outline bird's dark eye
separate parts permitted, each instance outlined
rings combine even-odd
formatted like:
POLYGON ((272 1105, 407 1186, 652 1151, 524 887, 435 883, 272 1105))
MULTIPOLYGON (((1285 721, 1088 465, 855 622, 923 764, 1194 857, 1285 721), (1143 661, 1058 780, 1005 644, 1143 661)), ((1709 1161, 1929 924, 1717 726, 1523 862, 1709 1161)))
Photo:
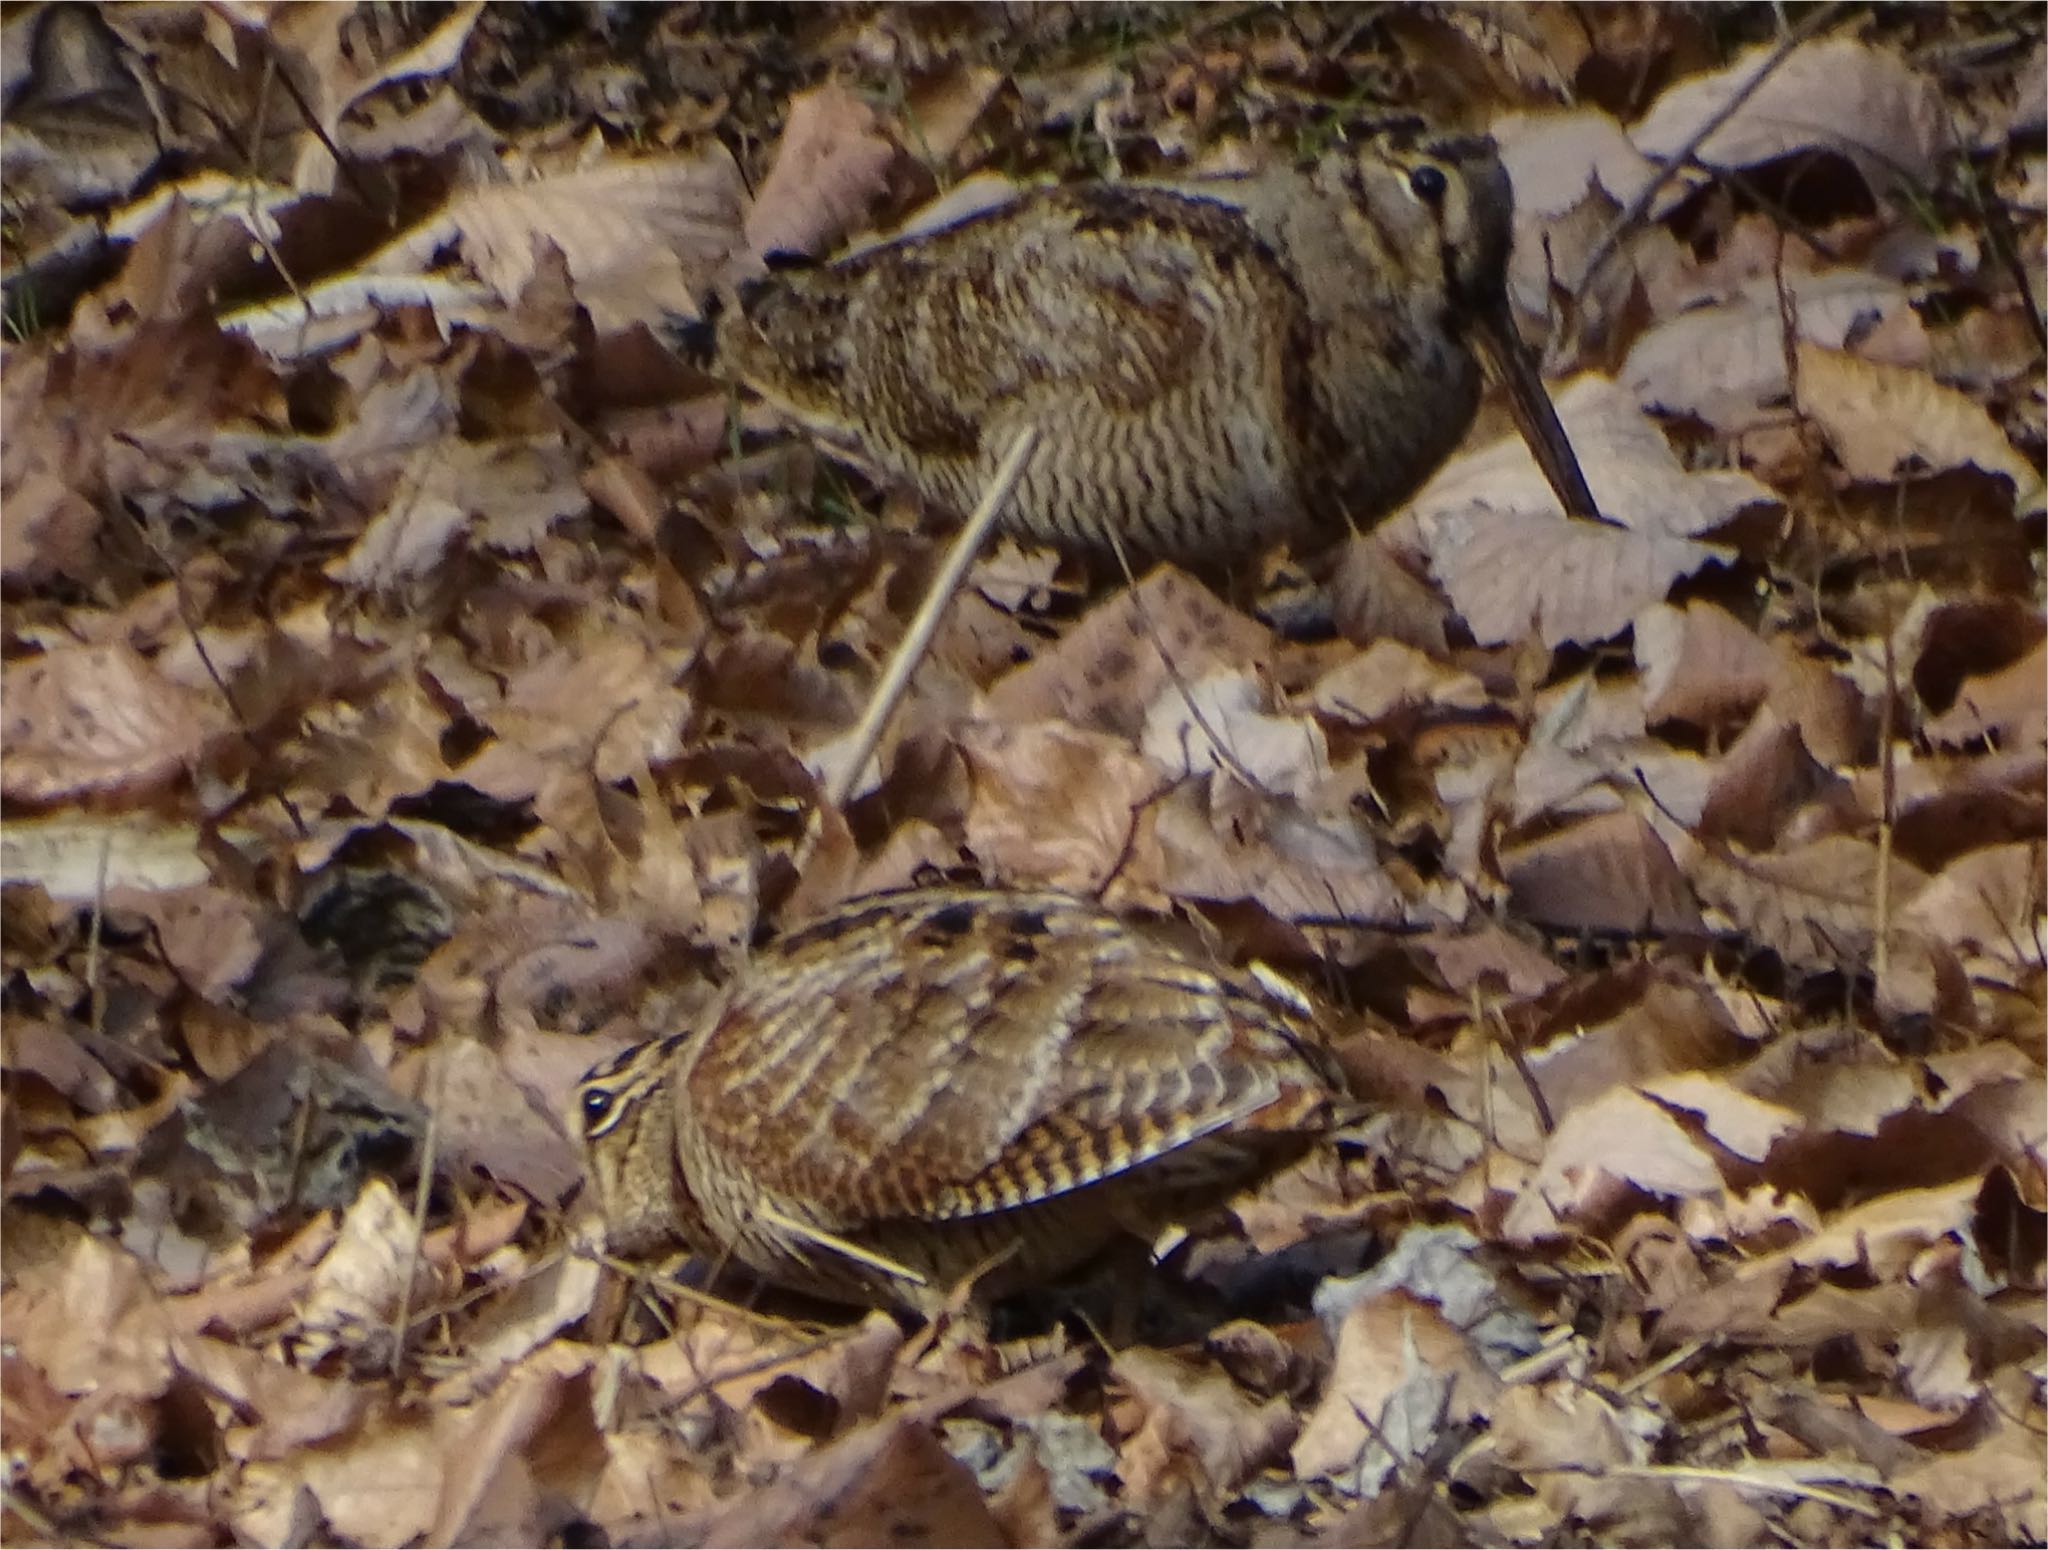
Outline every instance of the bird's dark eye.
POLYGON ((584 1093, 581 1100, 582 1116, 587 1130, 593 1130, 604 1122, 611 1113, 615 1095, 607 1089, 591 1089, 584 1093))
POLYGON ((1447 189, 1447 179, 1442 169, 1432 164, 1425 163, 1414 168, 1410 173, 1410 189, 1418 198, 1433 205, 1441 200, 1447 189))

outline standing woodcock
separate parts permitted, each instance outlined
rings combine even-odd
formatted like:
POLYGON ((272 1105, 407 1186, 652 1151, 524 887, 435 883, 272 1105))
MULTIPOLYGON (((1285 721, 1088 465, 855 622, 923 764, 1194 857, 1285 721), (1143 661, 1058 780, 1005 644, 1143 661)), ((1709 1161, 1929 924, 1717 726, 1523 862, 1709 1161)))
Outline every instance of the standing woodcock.
POLYGON ((1037 188, 949 227, 886 244, 829 265, 784 269, 745 286, 717 324, 717 350, 730 369, 838 454, 962 513, 972 506, 1019 429, 1036 426, 1040 449, 1006 509, 1005 526, 1036 541, 1103 550, 1113 533, 1130 552, 1196 563, 1236 559, 1280 542, 1315 549, 1384 514, 1417 487, 1464 437, 1479 404, 1482 356, 1504 384, 1519 427, 1568 513, 1597 520, 1598 512, 1534 365, 1517 336, 1504 291, 1512 228, 1512 189, 1490 139, 1432 134, 1407 121, 1298 165, 1235 178, 1037 188))
POLYGON ((1171 937, 1064 894, 936 887, 857 899, 765 949, 693 1029, 638 1046, 590 1073, 579 1088, 580 1121, 613 1253, 642 1260, 692 1250, 782 1285, 837 1301, 933 1309, 971 1276, 978 1296, 994 1296, 1074 1270, 1126 1231, 1145 1235, 1214 1206, 1264 1171, 1296 1157, 1354 1112, 1306 998, 1274 975, 1219 970, 1171 937))

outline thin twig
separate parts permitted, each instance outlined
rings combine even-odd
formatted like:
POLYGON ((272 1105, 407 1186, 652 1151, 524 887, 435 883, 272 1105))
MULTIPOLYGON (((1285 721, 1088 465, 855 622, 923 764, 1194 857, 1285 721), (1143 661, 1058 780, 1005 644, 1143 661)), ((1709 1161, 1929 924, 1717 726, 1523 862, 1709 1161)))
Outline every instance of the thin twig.
POLYGON ((398 1306, 393 1322, 389 1372, 392 1377, 398 1377, 406 1348, 413 1289, 422 1252, 438 1146, 439 1116, 444 1098, 448 1054, 445 1047, 438 1047, 432 1052, 426 1124, 420 1155, 420 1176, 414 1204, 412 1231, 408 1240, 398 1306))
POLYGON ((1872 970, 1881 1003, 1889 974, 1889 938, 1892 906, 1890 873, 1894 843, 1897 788, 1894 737, 1895 704, 1899 691, 1892 619, 1884 619, 1884 660, 1885 688, 1880 707, 1879 743, 1881 808, 1877 837, 1873 908, 1874 944, 1872 970))
POLYGON ((1835 2, 1820 6, 1786 34, 1751 79, 1743 84, 1720 109, 1708 117, 1682 146, 1671 155, 1603 233, 1588 260, 1571 299, 1573 308, 1580 306, 1602 269, 1610 261, 1623 239, 1644 219, 1653 203, 1675 176, 1692 162, 1703 143, 1731 119, 1793 51, 1832 24, 1843 7, 1835 2))
POLYGON ((86 980, 88 995, 90 1030, 96 1042, 104 1031, 106 995, 101 975, 101 957, 106 887, 113 836, 109 833, 102 837, 96 871, 87 945, 86 980))
POLYGON ((863 776, 916 668, 929 647, 945 609, 980 550, 1025 467, 1037 441, 1036 427, 1027 426, 1015 437, 974 512, 947 553, 907 633, 887 665, 855 731, 850 756, 828 784, 824 798, 831 806, 843 808, 863 776))

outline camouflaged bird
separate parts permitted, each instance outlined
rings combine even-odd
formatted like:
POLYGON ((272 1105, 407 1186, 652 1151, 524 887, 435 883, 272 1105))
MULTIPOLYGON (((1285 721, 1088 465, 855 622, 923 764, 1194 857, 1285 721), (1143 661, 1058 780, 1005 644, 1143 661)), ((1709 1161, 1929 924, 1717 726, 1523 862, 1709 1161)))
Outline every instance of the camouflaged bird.
POLYGON ((1316 549, 1391 510, 1437 468, 1468 430, 1481 396, 1481 356, 1505 385, 1517 422, 1568 513, 1600 519, 1535 367, 1517 337, 1504 291, 1514 212, 1509 182, 1490 139, 1436 135, 1404 122, 1300 165, 1234 178, 1037 188, 946 228, 882 245, 829 265, 785 269, 747 284, 717 322, 717 352, 732 371, 839 456, 962 513, 972 507, 1019 429, 1035 425, 1040 447, 1006 509, 1004 525, 1027 538, 1086 550, 1112 547, 1189 562, 1227 561, 1282 543, 1316 549))
POLYGON ((590 1072, 579 1089, 580 1123, 613 1254, 655 1260, 689 1250, 783 1286, 836 1301, 933 1310, 970 1277, 985 1298, 1066 1274, 1126 1232, 1145 1236, 1218 1203, 1355 1115, 1306 997, 1272 974, 1222 971, 1166 935, 1064 894, 942 887, 859 898, 765 949, 695 1028, 640 1045, 590 1072))

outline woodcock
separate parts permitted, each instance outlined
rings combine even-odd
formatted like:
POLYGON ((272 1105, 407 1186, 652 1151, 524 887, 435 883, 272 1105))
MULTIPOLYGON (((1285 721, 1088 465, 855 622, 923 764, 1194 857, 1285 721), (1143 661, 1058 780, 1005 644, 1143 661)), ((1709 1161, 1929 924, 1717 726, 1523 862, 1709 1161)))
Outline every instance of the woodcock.
POLYGON ((1020 536, 1071 547, 1105 549, 1113 532, 1130 552, 1196 563, 1232 560, 1284 541, 1301 550, 1318 548, 1395 507, 1440 464, 1468 430, 1480 398, 1480 357, 1503 383, 1518 425, 1568 513, 1599 516, 1535 367, 1517 336, 1504 291, 1512 228, 1512 189, 1490 139, 1430 134, 1408 121, 1299 166, 1228 179, 1044 187, 953 225, 826 265, 784 269, 747 285, 716 327, 719 356, 762 396, 842 456, 961 513, 971 508, 1019 429, 1036 425, 1040 446, 1003 519, 1020 536))
POLYGON ((580 1119, 613 1253, 639 1260, 695 1251, 782 1285, 836 1301, 933 1309, 970 1276, 988 1298, 1068 1272, 1092 1258, 1124 1230, 1146 1234, 1218 1203, 1265 1170, 1297 1156, 1353 1112, 1305 997, 1271 975, 1218 970, 1172 939, 1064 894, 937 888, 860 898, 765 949, 694 1029, 641 1045, 590 1072, 579 1089, 580 1119))

